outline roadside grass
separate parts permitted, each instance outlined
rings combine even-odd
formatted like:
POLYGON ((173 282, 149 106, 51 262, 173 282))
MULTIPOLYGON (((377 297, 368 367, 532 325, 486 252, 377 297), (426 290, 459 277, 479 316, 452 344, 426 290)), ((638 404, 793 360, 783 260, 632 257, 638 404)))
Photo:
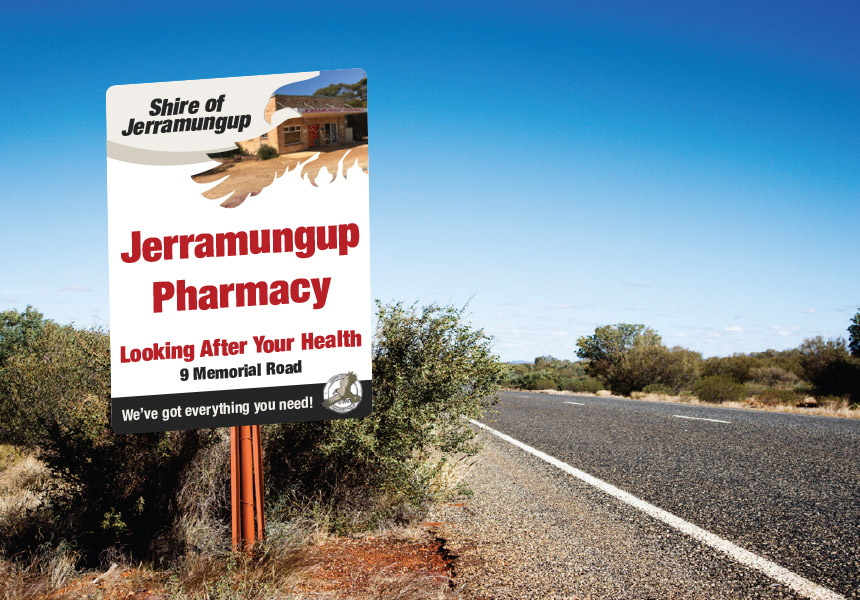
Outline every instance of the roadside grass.
POLYGON ((282 597, 298 584, 298 574, 303 570, 302 547, 290 544, 266 542, 258 545, 253 555, 225 551, 215 554, 194 554, 186 556, 178 568, 168 576, 164 584, 169 598, 179 600, 226 600, 237 598, 252 600, 265 600, 282 597))
POLYGON ((72 553, 57 553, 53 558, 32 556, 28 564, 21 564, 15 561, 0 558, 0 598, 7 600, 20 600, 44 597, 66 585, 72 578, 78 575, 74 567, 77 557, 72 553))
MULTIPOLYGON (((135 562, 116 548, 104 549, 100 569, 81 569, 81 555, 65 541, 44 545, 28 555, 7 556, 0 551, 0 597, 4 600, 51 600, 86 598, 109 600, 132 598, 142 600, 270 600, 399 598, 405 600, 462 598, 452 583, 452 566, 427 524, 421 522, 427 512, 416 508, 403 512, 403 499, 394 494, 380 494, 370 506, 335 507, 320 500, 269 507, 266 540, 255 548, 253 555, 230 552, 229 503, 226 483, 229 471, 229 444, 226 440, 200 452, 188 472, 177 500, 182 513, 169 539, 184 550, 178 559, 163 565, 135 562)), ((0 535, 18 535, 43 505, 52 479, 45 465, 34 456, 7 445, 0 447, 0 535)), ((427 454, 420 467, 428 477, 428 490, 434 501, 449 501, 469 494, 464 482, 477 457, 465 454, 449 456, 437 451, 427 454)), ((51 514, 45 515, 43 525, 49 527, 51 514)))
POLYGON ((755 396, 739 401, 729 401, 716 404, 701 401, 691 394, 674 395, 639 392, 632 392, 630 398, 611 394, 608 390, 601 390, 595 394, 583 392, 573 392, 553 390, 529 390, 509 389, 510 392, 519 392, 538 393, 554 395, 577 396, 612 397, 623 399, 631 399, 655 402, 673 403, 714 407, 723 407, 774 412, 821 416, 860 419, 860 406, 851 404, 845 398, 835 397, 829 397, 819 398, 816 406, 798 406, 792 403, 768 403, 762 402, 755 396))
POLYGON ((463 598, 453 584, 451 563, 441 550, 441 544, 424 528, 414 525, 403 528, 392 528, 370 535, 343 537, 321 534, 301 545, 268 542, 258 545, 253 555, 227 552, 204 555, 189 555, 182 562, 167 569, 157 569, 145 564, 132 565, 120 558, 103 572, 75 570, 76 553, 59 548, 25 566, 11 560, 0 559, 0 598, 7 600, 50 600, 86 598, 108 600, 133 598, 143 600, 274 600, 322 598, 336 600, 399 598, 405 600, 463 598))
MULTIPOLYGON (((50 514, 45 510, 45 500, 54 481, 46 466, 33 455, 9 446, 3 446, 0 450, 3 456, 0 471, 0 559, 10 550, 24 545, 35 546, 33 532, 43 528, 49 528, 51 524, 50 514)), ((24 577, 34 569, 45 566, 45 552, 43 551, 33 556, 25 573, 18 573, 16 569, 7 570, 9 577, 24 577)))

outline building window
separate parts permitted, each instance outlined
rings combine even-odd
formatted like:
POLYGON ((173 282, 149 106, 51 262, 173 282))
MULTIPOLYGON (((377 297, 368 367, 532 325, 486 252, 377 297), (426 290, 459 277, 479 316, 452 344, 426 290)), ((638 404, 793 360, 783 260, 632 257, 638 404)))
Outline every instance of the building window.
POLYGON ((268 141, 268 133, 265 133, 260 136, 260 140, 263 141, 268 141))
POLYGON ((295 126, 284 126, 283 130, 284 142, 285 145, 297 144, 301 143, 301 127, 297 125, 295 126))

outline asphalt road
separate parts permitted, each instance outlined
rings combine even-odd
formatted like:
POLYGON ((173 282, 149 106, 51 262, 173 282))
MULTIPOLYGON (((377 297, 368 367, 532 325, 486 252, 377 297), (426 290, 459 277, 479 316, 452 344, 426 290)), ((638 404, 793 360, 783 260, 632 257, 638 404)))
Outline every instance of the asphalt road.
POLYGON ((487 415, 481 422, 491 427, 713 533, 848 598, 860 598, 860 420, 843 419, 584 396, 570 396, 507 392, 501 394, 496 415, 487 415))

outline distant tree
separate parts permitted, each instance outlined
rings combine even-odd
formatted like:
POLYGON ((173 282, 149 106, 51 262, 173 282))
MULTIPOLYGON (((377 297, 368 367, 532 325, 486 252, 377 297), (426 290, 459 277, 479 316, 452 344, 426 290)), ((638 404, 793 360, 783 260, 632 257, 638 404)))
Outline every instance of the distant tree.
POLYGON ((553 357, 549 355, 545 356, 539 356, 535 358, 534 365, 536 370, 544 369, 550 366, 553 362, 558 360, 553 357))
POLYGON ((672 362, 673 357, 665 358, 670 351, 663 346, 661 338, 656 331, 641 324, 621 324, 598 326, 593 335, 580 337, 577 341, 577 355, 586 361, 586 369, 590 376, 599 378, 616 393, 627 394, 649 384, 660 382, 659 374, 666 369, 661 363, 672 362))
POLYGON ((27 350, 39 336, 46 322, 43 315, 31 306, 27 306, 24 312, 19 312, 15 310, 8 310, 0 313, 0 368, 15 354, 27 350))
POLYGON ((854 315, 848 328, 849 338, 849 342, 848 346, 851 355, 855 357, 860 357, 860 309, 858 312, 854 315))
POLYGON ((824 340, 820 335, 814 338, 804 340, 800 347, 800 363, 805 379, 813 384, 819 394, 824 395, 851 396, 854 403, 860 401, 860 362, 849 354, 846 341, 842 338, 824 340))
POLYGON ((616 393, 628 395, 633 391, 639 391, 650 385, 660 385, 672 393, 678 393, 684 389, 688 389, 699 376, 702 359, 701 354, 681 347, 668 348, 659 343, 652 345, 636 345, 623 355, 622 359, 607 372, 604 376, 611 390, 616 393))
POLYGON ((735 354, 735 355, 723 357, 711 357, 704 361, 702 367, 702 377, 713 377, 718 376, 731 378, 737 383, 743 383, 752 379, 752 370, 756 362, 752 357, 742 354, 735 354))
POLYGON ((357 108, 367 108, 367 79, 366 77, 353 84, 341 83, 335 83, 319 89, 313 94, 314 96, 333 97, 342 97, 346 99, 345 104, 350 107, 357 108))
POLYGON ((661 345, 661 338, 656 331, 641 324, 629 324, 621 323, 614 325, 608 325, 597 327, 593 335, 580 337, 577 341, 577 356, 588 361, 593 364, 614 364, 620 361, 623 355, 636 346, 654 346, 661 345))

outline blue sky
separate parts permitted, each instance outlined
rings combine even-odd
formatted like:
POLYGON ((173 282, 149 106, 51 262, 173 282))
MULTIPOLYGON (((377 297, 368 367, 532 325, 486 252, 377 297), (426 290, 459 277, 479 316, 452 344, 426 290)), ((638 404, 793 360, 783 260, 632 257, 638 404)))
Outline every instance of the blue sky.
POLYGON ((636 322, 655 327, 668 343, 687 346, 709 355, 792 347, 811 335, 841 336, 860 303, 860 35, 860 5, 854 2, 623 2, 365 3, 354 1, 323 3, 258 2, 220 6, 202 3, 22 3, 4 10, 0 148, 4 193, 0 241, 0 309, 32 304, 56 321, 109 325, 106 224, 104 92, 115 84, 361 67, 368 73, 371 146, 372 290, 377 299, 469 304, 470 319, 496 338, 495 349, 505 360, 530 359, 542 353, 572 359, 576 338, 605 323, 636 322))

